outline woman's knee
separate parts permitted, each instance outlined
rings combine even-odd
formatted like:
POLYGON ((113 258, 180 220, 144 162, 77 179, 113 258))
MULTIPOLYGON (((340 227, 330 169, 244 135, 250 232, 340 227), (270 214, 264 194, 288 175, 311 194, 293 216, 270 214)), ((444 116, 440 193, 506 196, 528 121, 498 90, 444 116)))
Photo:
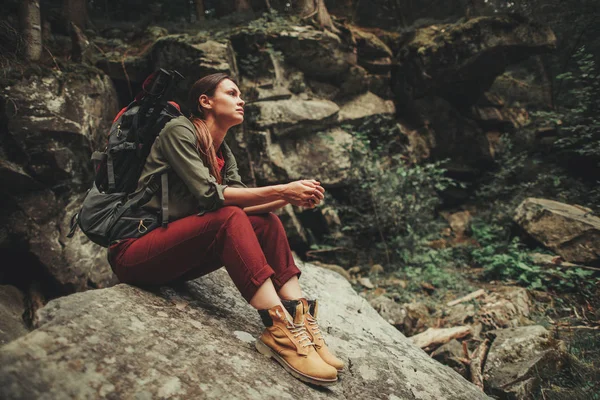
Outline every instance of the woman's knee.
POLYGON ((221 216, 224 220, 244 218, 247 218, 247 214, 243 211, 243 209, 237 206, 224 206, 220 208, 217 211, 221 216))
POLYGON ((283 226, 281 221, 279 217, 275 214, 272 212, 270 212, 266 214, 263 214, 264 219, 264 223, 269 226, 283 226))
POLYGON ((279 217, 271 212, 269 213, 254 215, 250 217, 252 223, 254 227, 257 232, 267 233, 268 232, 273 232, 284 231, 283 225, 279 217))
POLYGON ((224 206, 218 210, 220 217, 222 221, 222 226, 227 229, 230 228, 234 229, 239 228, 244 225, 251 226, 248 216, 242 208, 235 206, 224 206))

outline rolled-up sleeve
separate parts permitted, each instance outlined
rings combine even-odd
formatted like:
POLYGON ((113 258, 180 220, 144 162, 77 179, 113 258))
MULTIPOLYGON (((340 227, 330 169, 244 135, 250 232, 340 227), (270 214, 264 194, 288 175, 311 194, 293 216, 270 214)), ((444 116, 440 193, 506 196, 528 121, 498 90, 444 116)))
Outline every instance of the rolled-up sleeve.
POLYGON ((210 173, 208 168, 203 162, 196 148, 196 137, 194 133, 186 127, 179 125, 174 125, 161 132, 159 139, 162 153, 173 170, 185 184, 189 190, 198 201, 198 206, 199 210, 204 212, 216 210, 224 205, 224 197, 223 190, 229 185, 220 185, 210 173))

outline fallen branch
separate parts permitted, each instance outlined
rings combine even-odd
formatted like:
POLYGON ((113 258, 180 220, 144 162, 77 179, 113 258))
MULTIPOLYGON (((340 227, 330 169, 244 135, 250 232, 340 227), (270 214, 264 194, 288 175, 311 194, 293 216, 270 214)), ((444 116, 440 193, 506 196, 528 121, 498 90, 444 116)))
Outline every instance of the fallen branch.
POLYGON ((482 296, 486 294, 484 289, 480 289, 460 298, 449 302, 447 304, 448 308, 458 304, 469 301, 471 300, 482 296))
POLYGON ((485 361, 490 347, 490 343, 489 339, 485 339, 477 349, 472 353, 471 358, 470 369, 471 381, 483 391, 484 389, 483 370, 485 361))
MULTIPOLYGON (((600 268, 576 264, 565 261, 561 259, 561 257, 554 256, 538 253, 531 253, 530 256, 532 257, 533 263, 540 266, 551 267, 558 267, 563 269, 578 268, 595 271, 600 271, 600 268)), ((585 211, 588 209, 583 209, 581 210, 585 211)))
POLYGON ((429 328, 424 332, 420 333, 409 338, 416 345, 421 348, 425 348, 434 345, 441 345, 446 343, 453 339, 459 339, 471 334, 471 326, 464 326, 462 327, 445 328, 439 329, 433 328, 429 328))
POLYGON ((600 330, 600 326, 573 326, 557 324, 555 326, 556 328, 565 329, 579 329, 596 330, 600 330))
POLYGON ((471 381, 483 391, 484 391, 484 385, 483 372, 488 353, 492 342, 488 339, 485 339, 470 355, 469 353, 466 340, 462 342, 462 349, 464 354, 464 358, 458 358, 469 370, 471 381))

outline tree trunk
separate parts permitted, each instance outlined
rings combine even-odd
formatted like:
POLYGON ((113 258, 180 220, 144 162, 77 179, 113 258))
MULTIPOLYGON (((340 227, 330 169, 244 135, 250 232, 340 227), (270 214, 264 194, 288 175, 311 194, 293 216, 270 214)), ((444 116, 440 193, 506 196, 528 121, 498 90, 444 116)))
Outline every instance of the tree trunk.
POLYGON ((297 13, 303 18, 314 18, 321 28, 322 28, 338 33, 339 31, 333 24, 333 22, 325 4, 325 0, 298 0, 296 7, 297 13))
POLYGON ((205 19, 205 11, 204 0, 194 0, 196 13, 196 17, 198 21, 204 21, 205 19))
POLYGON ((240 12, 251 11, 252 9, 248 1, 249 0, 235 0, 234 5, 235 10, 236 12, 240 12))
POLYGON ((36 61, 40 59, 42 50, 41 22, 39 0, 22 0, 20 7, 20 22, 21 30, 25 43, 25 56, 27 60, 36 61))
POLYGON ((87 20, 88 16, 87 11, 87 0, 63 0, 63 13, 68 27, 71 22, 83 30, 86 28, 87 20))
POLYGON ((333 22, 325 4, 325 0, 317 0, 317 12, 316 19, 319 25, 323 28, 336 33, 340 31, 333 25, 333 22))
POLYGON ((306 18, 310 16, 315 15, 314 14, 316 10, 315 4, 315 0, 298 0, 297 3, 296 8, 297 12, 301 17, 306 18))

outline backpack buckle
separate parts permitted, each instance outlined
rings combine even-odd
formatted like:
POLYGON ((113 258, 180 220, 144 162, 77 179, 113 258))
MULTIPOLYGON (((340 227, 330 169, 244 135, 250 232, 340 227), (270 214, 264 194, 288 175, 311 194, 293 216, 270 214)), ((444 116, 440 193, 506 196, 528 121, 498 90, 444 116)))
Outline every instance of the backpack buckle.
POLYGON ((141 218, 137 229, 139 233, 145 233, 148 229, 144 224, 142 219, 141 218))

